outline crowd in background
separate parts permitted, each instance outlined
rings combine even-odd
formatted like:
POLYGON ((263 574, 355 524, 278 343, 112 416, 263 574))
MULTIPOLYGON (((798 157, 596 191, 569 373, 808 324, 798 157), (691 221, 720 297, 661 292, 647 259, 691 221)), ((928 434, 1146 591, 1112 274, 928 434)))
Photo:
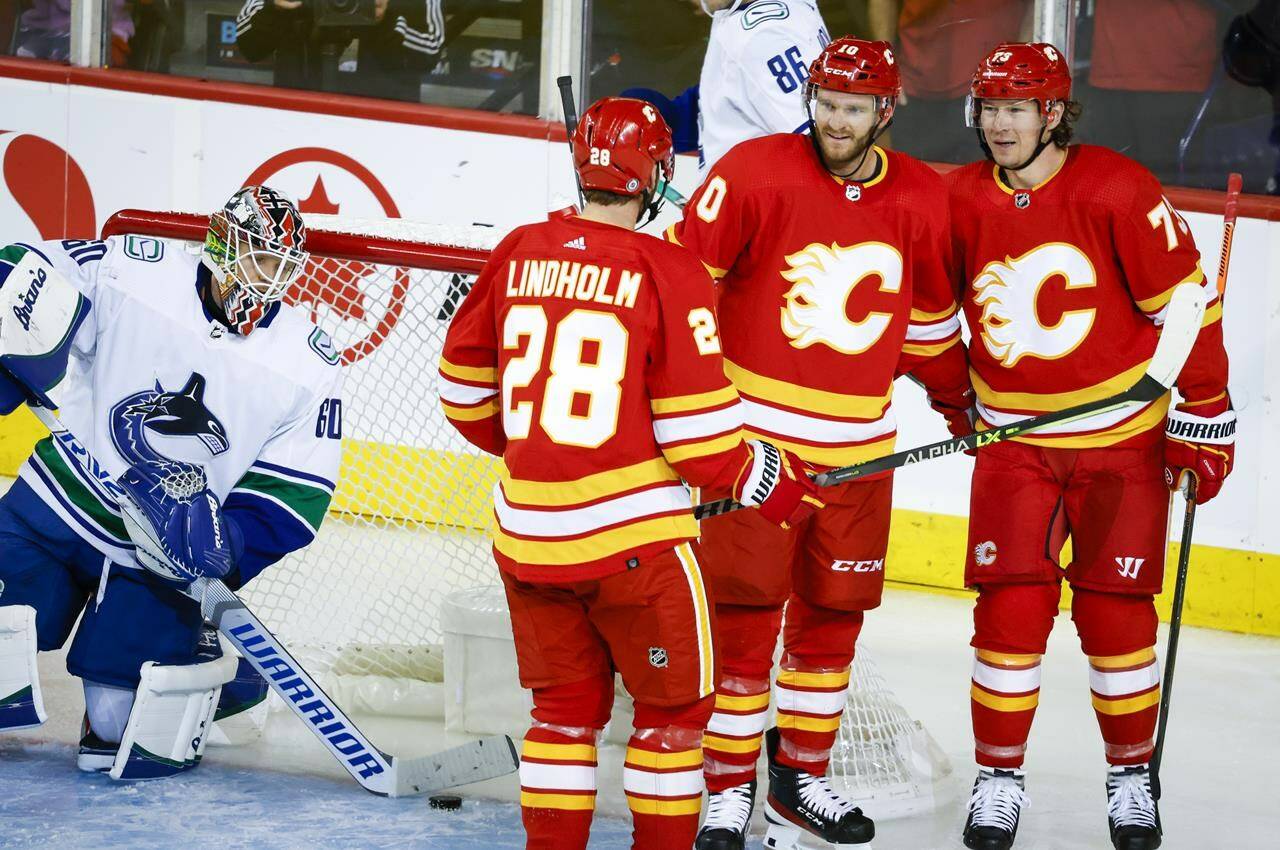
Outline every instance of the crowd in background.
MULTIPOLYGON (((126 68, 503 111, 536 112, 542 0, 103 0, 111 38, 106 64, 126 68)), ((1085 104, 1079 138, 1117 148, 1142 162, 1167 184, 1218 188, 1227 171, 1243 172, 1248 192, 1280 193, 1280 0, 1079 0, 1075 54, 1076 99, 1085 104)), ((1033 0, 817 0, 830 33, 888 40, 896 46, 905 86, 889 142, 932 162, 964 162, 979 154, 973 133, 964 126, 963 105, 974 66, 994 43, 1031 37, 1033 0)), ((699 0, 592 0, 587 95, 592 98, 642 86, 674 95, 697 83, 710 25, 699 0)), ((70 57, 70 0, 0 0, 0 53, 60 62, 70 57)))

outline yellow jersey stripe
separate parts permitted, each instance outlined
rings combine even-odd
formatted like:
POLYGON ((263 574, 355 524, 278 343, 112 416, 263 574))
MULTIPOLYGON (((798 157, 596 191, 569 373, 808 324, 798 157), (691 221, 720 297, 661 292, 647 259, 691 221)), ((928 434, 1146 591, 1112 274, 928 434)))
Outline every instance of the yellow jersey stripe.
POLYGON ((860 445, 830 448, 820 447, 781 439, 776 436, 757 433, 748 428, 744 431, 746 438, 764 440, 793 452, 806 462, 831 467, 841 467, 880 457, 892 453, 896 438, 893 434, 879 441, 860 445))
POLYGON ((698 526, 691 512, 686 515, 651 518, 571 540, 540 540, 517 538, 508 535, 499 527, 494 530, 494 547, 501 554, 522 564, 533 565, 568 565, 592 562, 658 541, 692 539, 698 536, 698 526))
POLYGON ((1186 283, 1203 284, 1205 277, 1198 263, 1192 273, 1163 292, 1149 298, 1135 301, 1136 306, 1144 313, 1157 313, 1165 307, 1171 299, 1174 289, 1186 283))
POLYGON ((738 399, 738 393, 735 387, 730 384, 720 389, 703 393, 652 399, 650 405, 652 412, 659 415, 666 414, 678 413, 722 406, 738 399))
POLYGON ((585 794, 567 794, 541 793, 522 791, 520 801, 521 807, 532 808, 541 808, 580 811, 589 811, 595 808, 595 793, 585 794))
POLYGON ((848 395, 805 387, 758 374, 725 360, 725 373, 739 390, 764 401, 770 401, 800 410, 829 416, 874 421, 882 417, 890 401, 892 393, 892 384, 879 396, 848 395))
POLYGON ((902 350, 903 354, 922 356, 934 356, 943 352, 951 347, 960 343, 960 338, 958 334, 956 336, 938 343, 927 343, 923 344, 913 343, 904 343, 902 350))
POLYGON ((971 698, 977 703, 993 710, 1004 712, 1016 712, 1034 709, 1038 704, 1038 692, 1027 696, 1011 697, 998 696, 981 689, 975 685, 971 687, 971 698))
POLYGON ((475 421, 488 418, 499 414, 499 404, 496 398, 473 407, 460 407, 442 401, 441 406, 445 414, 449 419, 459 421, 475 421))
POLYGON ((942 311, 936 312, 929 312, 913 308, 910 312, 910 323, 917 324, 931 323, 948 318, 956 314, 959 308, 958 305, 953 303, 950 307, 942 311))
POLYGON ((1211 306, 1207 308, 1202 319, 1201 328, 1206 327, 1222 319, 1223 311, 1220 299, 1211 306))
POLYGON ((1139 712, 1157 705, 1160 700, 1160 689, 1157 687, 1149 692, 1133 697, 1115 700, 1109 700, 1101 698, 1095 694, 1092 697, 1093 707, 1099 713, 1111 716, 1130 714, 1139 712))
POLYGON ((1103 382, 1077 390, 1059 393, 1043 393, 1003 392, 992 389, 975 369, 970 369, 971 380, 978 397, 985 405, 1004 410, 1022 410, 1036 412, 1047 412, 1060 410, 1078 404, 1100 400, 1128 389, 1145 374, 1150 361, 1145 361, 1103 382))
POLYGON ((571 761, 594 762, 597 758, 597 751, 595 746, 588 744, 573 744, 541 742, 525 740, 522 746, 522 757, 555 761, 571 761))
POLYGON ((1064 434, 1051 436, 1038 436, 1032 432, 1013 438, 1017 442, 1055 448, 1083 448, 1111 446, 1162 425, 1167 415, 1169 399, 1167 394, 1163 399, 1153 403, 1139 415, 1110 429, 1081 435, 1064 434))
POLYGON ((684 461, 703 457, 731 450, 743 441, 743 429, 737 429, 731 433, 715 438, 668 447, 662 447, 663 454, 669 463, 676 464, 684 461))
POLYGON ((442 357, 439 363, 439 370, 448 377, 461 380, 491 384, 496 386, 498 382, 497 367, 471 367, 454 364, 442 357))
POLYGON ((512 478, 505 468, 502 475, 502 489, 508 501, 518 504, 546 507, 558 507, 575 505, 646 486, 680 480, 665 459, 658 457, 631 465, 588 475, 578 479, 563 481, 537 481, 512 478))
POLYGON ((679 768, 700 768, 704 762, 701 749, 686 750, 675 752, 657 752, 628 746, 625 759, 627 765, 637 768, 655 770, 667 770, 679 768))

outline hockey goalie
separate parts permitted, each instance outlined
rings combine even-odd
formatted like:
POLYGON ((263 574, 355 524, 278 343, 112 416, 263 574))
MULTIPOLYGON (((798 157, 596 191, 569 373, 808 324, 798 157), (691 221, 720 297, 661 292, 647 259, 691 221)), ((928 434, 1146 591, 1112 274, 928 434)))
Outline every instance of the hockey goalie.
POLYGON ((305 226, 292 201, 267 186, 240 189, 211 219, 204 247, 196 252, 180 242, 128 235, 99 240, 8 244, 0 254, 0 415, 25 403, 59 410, 60 421, 96 461, 70 451, 74 441, 51 436, 39 442, 0 504, 0 731, 37 726, 47 718, 35 658, 70 641, 66 668, 83 682, 86 712, 78 766, 119 779, 163 778, 197 765, 220 697, 228 710, 265 696, 265 682, 221 653, 195 602, 179 592, 198 577, 219 578, 235 589, 314 537, 330 503, 340 457, 340 359, 327 336, 282 299, 307 264, 305 226))

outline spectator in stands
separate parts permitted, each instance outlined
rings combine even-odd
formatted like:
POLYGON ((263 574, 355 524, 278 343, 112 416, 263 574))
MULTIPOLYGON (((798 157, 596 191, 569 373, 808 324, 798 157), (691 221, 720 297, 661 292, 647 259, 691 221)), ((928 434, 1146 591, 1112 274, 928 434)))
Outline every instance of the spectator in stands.
POLYGON ((929 161, 961 163, 972 160, 976 147, 974 132, 964 126, 964 102, 969 92, 973 70, 995 44, 1029 39, 1034 3, 1030 0, 867 0, 868 23, 872 38, 889 41, 897 46, 904 91, 894 117, 894 127, 903 132, 894 134, 904 152, 929 161))
POLYGON ((1096 0, 1094 7, 1093 38, 1089 76, 1088 110, 1080 131, 1088 141, 1110 147, 1140 161, 1164 183, 1178 179, 1178 145, 1198 109, 1211 82, 1217 58, 1217 18, 1213 6, 1205 0, 1096 0))
POLYGON ((445 39, 445 21, 441 0, 373 0, 369 3, 340 3, 329 0, 246 0, 237 17, 237 46, 249 61, 260 61, 275 55, 274 83, 279 86, 330 91, 418 102, 422 77, 433 68, 442 55, 445 39), (354 39, 358 43, 355 65, 350 74, 338 59, 354 39), (346 23, 341 15, 361 14, 371 10, 372 23, 346 23))
MULTIPOLYGON (((20 16, 15 41, 14 56, 66 62, 70 56, 70 17, 72 0, 35 0, 20 16)), ((112 65, 122 65, 127 61, 130 40, 134 33, 134 23, 127 6, 127 0, 111 0, 111 55, 107 57, 112 65)))
MULTIPOLYGON (((1238 16, 1231 21, 1223 44, 1223 60, 1226 71, 1235 81, 1245 86, 1258 88, 1269 94, 1272 114, 1269 141, 1271 147, 1280 153, 1280 0, 1260 0, 1246 13, 1238 16)), ((1278 158, 1266 183, 1266 193, 1274 195, 1280 194, 1280 160, 1278 158)))

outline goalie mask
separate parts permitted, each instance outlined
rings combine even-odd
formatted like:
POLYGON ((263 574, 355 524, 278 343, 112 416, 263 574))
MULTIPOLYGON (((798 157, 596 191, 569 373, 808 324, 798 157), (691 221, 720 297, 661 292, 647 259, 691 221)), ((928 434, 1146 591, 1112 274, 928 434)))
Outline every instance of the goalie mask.
POLYGON ((309 256, 304 249, 306 234, 301 214, 291 200, 282 193, 265 186, 247 186, 233 195, 224 208, 212 214, 201 258, 203 264, 212 274, 213 295, 222 306, 230 328, 242 337, 250 334, 263 319, 272 304, 281 300, 304 269, 309 256))

